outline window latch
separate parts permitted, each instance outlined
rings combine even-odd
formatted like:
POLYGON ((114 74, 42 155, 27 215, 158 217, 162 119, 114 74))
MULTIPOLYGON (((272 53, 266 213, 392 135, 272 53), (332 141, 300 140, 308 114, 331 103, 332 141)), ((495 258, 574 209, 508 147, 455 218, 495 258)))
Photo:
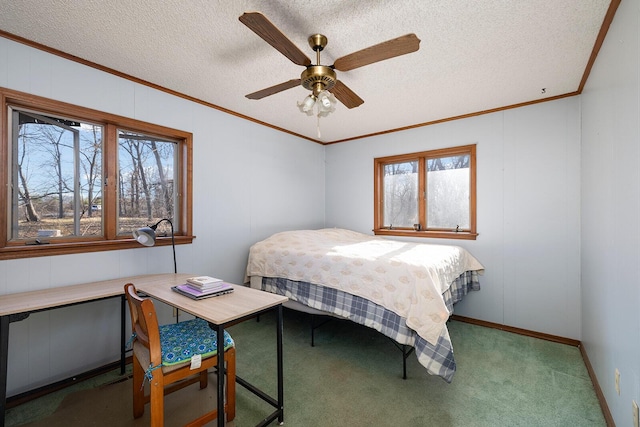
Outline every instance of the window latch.
POLYGON ((26 242, 25 245, 39 245, 48 244, 51 242, 41 240, 38 238, 34 239, 36 240, 26 242))

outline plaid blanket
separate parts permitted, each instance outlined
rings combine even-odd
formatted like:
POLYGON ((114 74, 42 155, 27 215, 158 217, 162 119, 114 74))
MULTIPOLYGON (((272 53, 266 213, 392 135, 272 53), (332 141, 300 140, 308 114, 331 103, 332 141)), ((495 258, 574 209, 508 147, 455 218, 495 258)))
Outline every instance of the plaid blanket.
MULTIPOLYGON (((316 309, 331 313, 354 322, 374 329, 399 343, 413 346, 419 361, 427 370, 430 374, 439 376, 450 383, 456 370, 456 365, 453 355, 453 349, 447 327, 444 327, 435 345, 430 343, 407 326, 405 319, 381 306, 361 297, 335 289, 304 282, 295 281, 283 278, 270 278, 265 277, 262 281, 262 290, 286 296, 290 299, 316 309)), ((468 271, 459 276, 443 294, 443 298, 450 314, 453 314, 453 305, 464 297, 470 290, 480 290, 478 275, 477 271, 468 271)))

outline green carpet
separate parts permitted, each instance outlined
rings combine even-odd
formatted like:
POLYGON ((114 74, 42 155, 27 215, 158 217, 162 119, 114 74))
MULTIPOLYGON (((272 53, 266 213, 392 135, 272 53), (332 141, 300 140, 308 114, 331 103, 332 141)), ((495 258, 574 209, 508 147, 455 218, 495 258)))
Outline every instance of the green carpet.
MULTIPOLYGON (((389 339, 371 329, 345 321, 331 321, 316 331, 316 347, 310 347, 309 318, 306 314, 285 310, 284 342, 285 390, 285 425, 297 427, 326 426, 606 426, 605 421, 578 348, 455 321, 449 323, 458 369, 451 385, 438 377, 428 375, 412 353, 407 360, 407 380, 402 380, 402 354, 389 339)), ((238 374, 270 394, 275 395, 275 316, 267 315, 257 321, 248 321, 230 328, 237 345, 238 374)), ((62 391, 8 410, 5 425, 14 426, 37 419, 45 420, 69 391, 62 391)), ((242 427, 254 425, 273 409, 242 387, 237 388, 237 415, 233 425, 242 427)), ((91 425, 101 425, 93 420, 91 425)), ((104 382, 114 381, 105 377, 104 382)))

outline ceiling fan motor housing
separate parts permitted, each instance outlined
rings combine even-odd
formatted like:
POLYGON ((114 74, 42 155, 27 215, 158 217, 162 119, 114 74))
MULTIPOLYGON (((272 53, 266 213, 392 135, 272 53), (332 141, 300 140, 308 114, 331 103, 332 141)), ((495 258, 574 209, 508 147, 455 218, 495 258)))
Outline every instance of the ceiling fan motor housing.
POLYGON ((312 91, 316 97, 320 91, 331 89, 335 84, 337 79, 335 71, 331 67, 322 65, 313 65, 308 67, 301 73, 301 85, 307 89, 312 91))

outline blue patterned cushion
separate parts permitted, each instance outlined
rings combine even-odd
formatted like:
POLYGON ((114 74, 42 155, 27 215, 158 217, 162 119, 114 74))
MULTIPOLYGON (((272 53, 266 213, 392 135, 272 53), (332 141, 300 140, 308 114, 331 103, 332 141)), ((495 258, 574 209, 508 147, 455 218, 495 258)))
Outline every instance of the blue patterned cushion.
MULTIPOLYGON (((215 330, 211 329, 206 321, 197 318, 192 320, 171 324, 163 325, 159 327, 163 366, 169 366, 190 361, 192 355, 201 354, 203 359, 217 354, 217 334, 215 330)), ((224 350, 234 346, 234 341, 225 329, 224 334, 224 350)))

